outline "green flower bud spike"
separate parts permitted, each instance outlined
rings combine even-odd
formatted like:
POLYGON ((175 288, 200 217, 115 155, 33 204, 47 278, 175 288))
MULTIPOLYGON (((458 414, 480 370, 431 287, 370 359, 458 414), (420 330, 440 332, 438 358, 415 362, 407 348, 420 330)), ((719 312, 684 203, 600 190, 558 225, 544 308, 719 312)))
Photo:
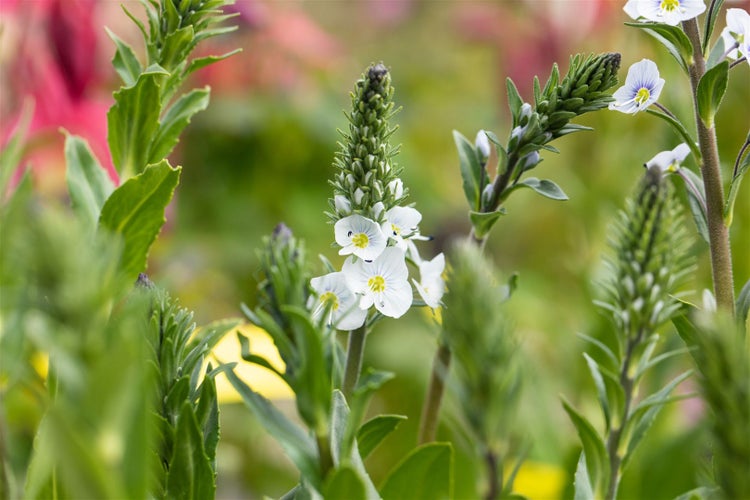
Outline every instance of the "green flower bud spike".
POLYGON ((408 191, 404 189, 394 189, 400 170, 392 160, 399 148, 390 146, 389 139, 397 127, 389 125, 389 120, 396 112, 392 99, 394 92, 388 70, 382 63, 370 67, 356 83, 352 98, 352 111, 346 115, 349 121, 349 134, 342 133, 344 139, 334 161, 334 166, 338 171, 331 182, 335 197, 329 200, 331 212, 325 213, 333 223, 353 213, 358 214, 378 222, 383 222, 385 212, 406 198, 408 191))

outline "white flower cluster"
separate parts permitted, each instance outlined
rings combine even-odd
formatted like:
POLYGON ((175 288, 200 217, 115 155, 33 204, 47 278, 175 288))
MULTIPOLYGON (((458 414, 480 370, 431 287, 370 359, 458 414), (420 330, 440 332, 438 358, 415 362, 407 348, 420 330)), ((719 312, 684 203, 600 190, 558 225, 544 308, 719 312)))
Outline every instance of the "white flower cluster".
MULTIPOLYGON (((413 304, 413 293, 406 261, 407 257, 419 267, 420 281, 412 280, 418 293, 424 302, 432 308, 437 308, 445 289, 443 276, 445 261, 442 253, 429 261, 423 261, 419 255, 414 241, 428 239, 420 235, 418 227, 422 216, 415 208, 396 206, 385 212, 383 224, 358 214, 349 215, 337 221, 334 227, 335 239, 340 248, 339 255, 349 255, 340 272, 335 272, 311 279, 311 286, 315 293, 308 305, 312 309, 315 320, 326 314, 325 322, 341 330, 351 330, 361 327, 366 320, 368 310, 373 306, 383 315, 395 318, 402 316, 413 304)), ((381 202, 376 208, 377 216, 383 211, 381 202)), ((338 204, 344 200, 333 200, 338 204)))

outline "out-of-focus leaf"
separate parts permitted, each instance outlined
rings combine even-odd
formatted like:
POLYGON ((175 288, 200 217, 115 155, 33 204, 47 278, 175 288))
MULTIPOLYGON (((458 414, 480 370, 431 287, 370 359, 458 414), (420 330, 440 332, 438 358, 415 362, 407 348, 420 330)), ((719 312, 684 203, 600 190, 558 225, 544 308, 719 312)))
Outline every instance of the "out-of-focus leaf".
POLYGON ((687 73, 693 59, 692 54, 692 45, 688 37, 680 27, 666 24, 656 23, 626 22, 625 25, 641 29, 653 37, 665 46, 670 54, 676 59, 687 75, 687 73))
POLYGON ((357 434, 357 441, 361 457, 364 459, 392 432, 396 429, 401 422, 408 417, 400 415, 379 415, 364 423, 360 428, 357 434))
POLYGON ((206 376, 201 384, 199 401, 195 411, 196 418, 204 436, 204 450, 213 470, 215 470, 215 456, 219 438, 219 411, 216 387, 214 378, 206 376))
POLYGON ((65 147, 66 169, 66 179, 71 203, 73 208, 85 225, 91 229, 95 229, 103 206, 114 189, 114 185, 91 151, 86 141, 78 136, 66 134, 65 147))
POLYGON ((484 212, 470 211, 469 215, 472 226, 474 229, 474 236, 477 238, 484 238, 489 232, 501 215, 506 214, 505 210, 501 208, 502 209, 487 213, 484 212))
POLYGON ((594 500, 595 496, 588 472, 585 451, 582 451, 576 468, 574 484, 574 500, 594 500))
POLYGON ((513 119, 513 125, 516 126, 520 110, 523 104, 523 100, 513 81, 509 78, 506 78, 506 85, 508 100, 509 108, 511 112, 513 119))
POLYGON ((600 371, 598 363, 587 354, 583 354, 595 385, 600 406, 604 416, 606 429, 610 429, 611 417, 611 413, 610 406, 607 395, 607 389, 605 385, 604 379, 600 371))
POLYGON ((548 180, 540 180, 534 177, 531 177, 519 182, 513 187, 516 188, 527 187, 550 199, 563 201, 568 200, 568 197, 558 185, 552 181, 548 180))
POLYGON ((700 80, 697 90, 697 96, 698 112, 702 120, 707 128, 713 128, 715 115, 726 91, 728 83, 728 79, 729 61, 723 61, 707 71, 700 80))
POLYGON ((601 437, 596 431, 591 423, 565 400, 563 399, 563 405, 578 433, 582 444, 586 459, 588 475, 595 488, 599 485, 606 485, 609 481, 608 457, 605 445, 601 437))
POLYGON ((676 497, 674 500, 715 500, 722 497, 721 489, 717 487, 713 488, 704 486, 689 491, 676 497))
POLYGON ((704 186, 702 178, 691 170, 683 167, 680 171, 682 175, 685 175, 701 194, 694 193, 692 189, 686 188, 688 203, 697 231, 705 242, 709 243, 707 216, 704 206, 705 194, 704 186), (704 199, 699 198, 701 195, 704 199))
POLYGON ((661 119, 668 123, 676 133, 680 136, 690 149, 697 163, 700 163, 702 156, 696 140, 692 137, 683 124, 676 118, 668 114, 652 109, 646 109, 646 113, 661 119))
POLYGON ((401 500, 407 498, 411 500, 435 500, 452 498, 453 478, 453 450, 450 443, 429 443, 413 449, 387 476, 380 490, 383 500, 401 500))
POLYGON ((349 466, 343 466, 333 471, 324 488, 324 498, 332 500, 364 500, 367 498, 364 485, 356 471, 349 466))
POLYGON ((214 55, 196 58, 191 60, 185 72, 186 75, 198 70, 209 65, 227 58, 242 51, 242 48, 237 49, 218 56, 214 55))
POLYGON ((736 300, 736 307, 735 305, 737 323, 740 330, 744 329, 746 335, 750 333, 750 309, 750 280, 749 278, 741 290, 736 300))
POLYGON ((145 269, 148 252, 165 221, 164 212, 179 181, 180 167, 172 168, 166 160, 158 164, 149 166, 143 173, 128 180, 112 193, 103 206, 99 226, 122 237, 124 246, 120 267, 135 281, 139 273, 145 269))
POLYGON ((728 196, 724 208, 724 212, 723 214, 725 223, 728 227, 732 224, 734 207, 739 190, 739 188, 743 178, 750 169, 750 153, 747 153, 739 164, 737 172, 732 179, 730 184, 728 196))
POLYGON ((116 51, 112 61, 113 66, 122 79, 125 86, 128 87, 134 85, 143 69, 132 48, 107 28, 105 28, 106 32, 116 45, 116 51))
POLYGON ((209 103, 210 89, 206 87, 202 89, 195 89, 181 96, 173 105, 168 108, 160 122, 158 128, 151 144, 148 163, 155 163, 168 156, 179 140, 179 136, 190 121, 192 116, 198 112, 206 109, 209 103))
POLYGON ((190 402, 184 400, 177 422, 173 453, 167 478, 166 498, 195 499, 209 499, 214 497, 215 491, 215 476, 209 460, 204 451, 203 438, 190 402))
POLYGON ((482 167, 475 148, 473 144, 461 134, 454 129, 453 135, 459 158, 461 174, 465 196, 471 210, 480 210, 480 185, 482 177, 482 167))
MULTIPOLYGON (((722 5, 724 4, 724 0, 718 0, 709 2, 709 10, 706 15, 705 20, 705 30, 702 45, 702 49, 703 53, 706 53, 709 42, 710 43, 715 25, 716 20, 721 10, 722 5)), ((719 36, 717 43, 722 42, 722 38, 719 36)))

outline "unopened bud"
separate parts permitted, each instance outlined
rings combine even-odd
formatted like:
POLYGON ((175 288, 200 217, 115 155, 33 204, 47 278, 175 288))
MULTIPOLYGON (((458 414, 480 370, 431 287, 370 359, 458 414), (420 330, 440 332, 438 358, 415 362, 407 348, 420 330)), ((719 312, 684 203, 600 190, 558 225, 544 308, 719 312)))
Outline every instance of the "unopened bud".
POLYGON ((489 158, 491 150, 490 149, 490 143, 487 135, 484 130, 479 130, 476 136, 475 141, 475 146, 478 152, 479 152, 484 163, 486 162, 487 158, 489 158))

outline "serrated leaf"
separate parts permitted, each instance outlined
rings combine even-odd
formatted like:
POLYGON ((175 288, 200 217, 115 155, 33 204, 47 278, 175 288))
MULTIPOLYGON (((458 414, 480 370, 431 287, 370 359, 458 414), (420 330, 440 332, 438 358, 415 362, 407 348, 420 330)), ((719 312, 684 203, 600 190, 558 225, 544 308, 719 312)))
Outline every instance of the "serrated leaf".
POLYGON ((692 62, 692 45, 688 37, 680 27, 657 23, 626 22, 625 25, 641 29, 653 37, 665 46, 670 54, 675 58, 686 73, 687 73, 692 62))
POLYGON ((207 108, 209 101, 210 89, 206 87, 202 89, 195 89, 183 95, 167 110, 159 124, 158 129, 151 144, 149 163, 154 163, 168 156, 179 140, 179 136, 190 121, 193 115, 207 108))
POLYGON ((709 129, 714 127, 714 118, 728 86, 728 79, 729 61, 723 61, 710 69, 705 73, 698 84, 697 95, 698 112, 705 125, 709 129))
POLYGON ((128 180, 112 193, 103 206, 98 226, 121 236, 124 244, 121 260, 121 269, 135 281, 139 273, 145 269, 149 250, 165 221, 164 212, 171 199, 179 180, 180 167, 172 168, 166 160, 150 166, 140 174, 128 180))
POLYGON ((480 239, 485 237, 490 231, 501 215, 506 213, 504 209, 500 209, 492 212, 484 212, 470 211, 469 214, 470 221, 474 230, 474 236, 480 239))
POLYGON ((396 429, 401 422, 408 418, 401 415, 378 415, 365 423, 360 427, 357 436, 357 441, 360 455, 363 459, 367 458, 378 445, 392 432, 396 429))
POLYGON ((737 172, 733 177, 730 184, 728 196, 725 203, 723 216, 726 225, 729 226, 732 224, 734 207, 739 190, 739 188, 743 178, 750 169, 750 153, 747 153, 741 161, 738 166, 737 172))
POLYGON ((364 485, 356 471, 349 466, 342 466, 334 471, 328 480, 324 490, 324 498, 334 500, 363 500, 367 498, 364 485))
POLYGON ((453 450, 450 443, 429 443, 416 448, 409 453, 387 476, 380 490, 383 500, 401 500, 407 498, 411 500, 435 500, 452 498, 453 478, 453 450))
POLYGON ((575 409, 563 398, 562 402, 564 407, 576 429, 582 444, 586 459, 588 472, 595 489, 599 485, 606 486, 609 481, 608 456, 604 442, 591 423, 581 414, 575 409))
POLYGON ((132 48, 111 31, 105 27, 107 34, 114 42, 116 47, 116 51, 112 60, 112 64, 114 68, 123 80, 124 86, 129 87, 135 84, 143 70, 141 63, 137 58, 132 48))
POLYGON ((575 473, 574 486, 574 500, 593 500, 595 499, 593 488, 588 472, 585 454, 582 450, 575 473))
POLYGON ((123 88, 114 93, 115 105, 111 107, 107 115, 108 125, 108 141, 114 165, 124 180, 142 172, 147 167, 151 141, 158 128, 161 106, 159 80, 168 74, 156 68, 149 68, 146 72, 142 73, 134 85, 130 87, 123 88))
POLYGON ((177 423, 172 457, 166 483, 166 498, 199 499, 213 498, 215 493, 215 475, 208 458, 204 452, 203 437, 194 414, 191 403, 185 401, 182 405, 177 423))
POLYGON ((545 197, 555 200, 563 201, 568 200, 567 196, 557 184, 549 180, 540 180, 534 177, 531 177, 517 183, 514 188, 526 187, 531 189, 545 197))
POLYGON ((466 139, 462 134, 454 130, 453 135, 459 158, 460 166, 460 171, 463 183, 463 187, 466 198, 471 210, 480 210, 480 186, 482 175, 482 167, 475 148, 473 144, 466 139))
POLYGON ((78 217, 85 225, 93 230, 98 222, 102 208, 114 189, 114 185, 108 175, 94 156, 85 140, 77 136, 66 134, 65 147, 64 147, 66 162, 66 180, 72 206, 78 217))

